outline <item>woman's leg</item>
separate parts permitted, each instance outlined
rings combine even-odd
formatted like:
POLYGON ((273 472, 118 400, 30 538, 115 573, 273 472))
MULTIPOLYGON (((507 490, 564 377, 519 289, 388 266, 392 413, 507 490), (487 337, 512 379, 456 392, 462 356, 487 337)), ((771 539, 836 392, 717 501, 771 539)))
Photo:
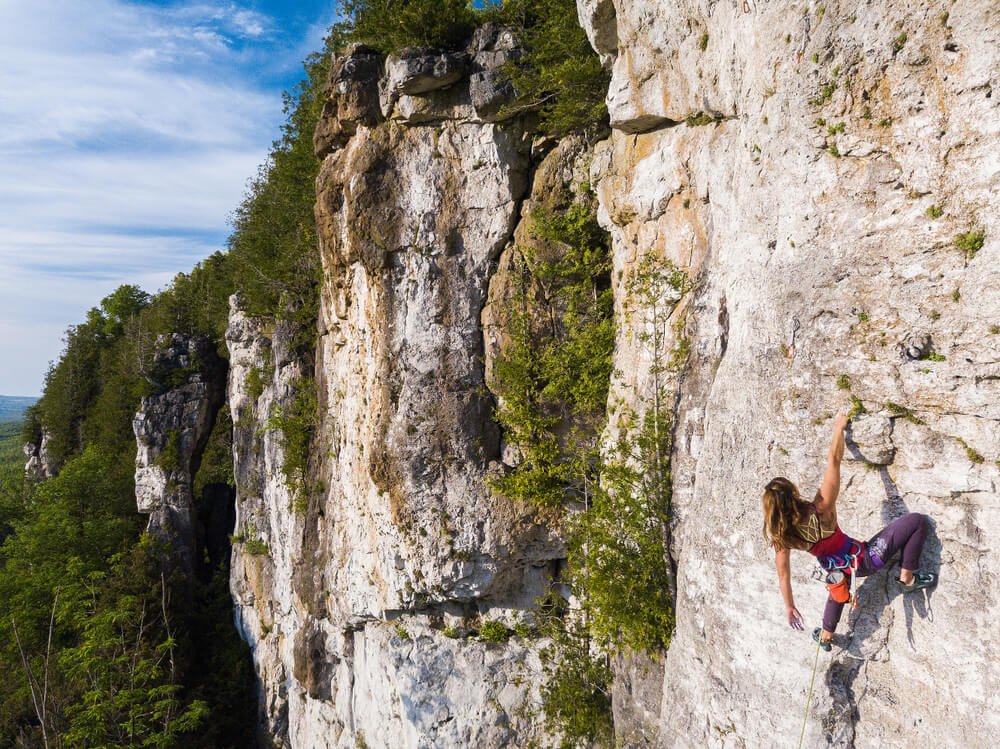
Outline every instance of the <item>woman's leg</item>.
POLYGON ((898 551, 902 551, 900 578, 905 585, 913 582, 913 572, 918 569, 921 553, 928 529, 928 519, 926 515, 915 513, 909 513, 891 523, 869 540, 867 546, 870 556, 878 557, 883 567, 898 551))
MULTIPOLYGON (((829 596, 823 612, 821 639, 826 642, 831 639, 841 617, 845 603, 838 603, 829 596)), ((853 575, 847 574, 848 591, 850 591, 853 575)))

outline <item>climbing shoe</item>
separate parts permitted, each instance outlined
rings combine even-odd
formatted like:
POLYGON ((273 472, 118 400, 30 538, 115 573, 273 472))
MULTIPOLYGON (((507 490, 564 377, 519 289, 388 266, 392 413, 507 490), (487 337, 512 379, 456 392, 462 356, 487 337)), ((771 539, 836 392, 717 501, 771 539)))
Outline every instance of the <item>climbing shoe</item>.
POLYGON ((817 627, 812 631, 812 639, 818 643, 823 650, 829 652, 832 648, 832 640, 821 640, 821 628, 817 627))
POLYGON ((926 588, 934 587, 937 583, 938 577, 937 573, 917 571, 914 575, 913 583, 909 585, 904 584, 900 581, 900 585, 904 593, 906 593, 926 588))

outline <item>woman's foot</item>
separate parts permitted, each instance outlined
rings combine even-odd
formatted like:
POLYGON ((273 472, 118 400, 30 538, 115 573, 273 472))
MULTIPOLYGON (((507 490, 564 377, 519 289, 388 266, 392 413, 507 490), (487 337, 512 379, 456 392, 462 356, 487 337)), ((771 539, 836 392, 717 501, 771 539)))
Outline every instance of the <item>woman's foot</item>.
POLYGON ((812 631, 812 639, 817 642, 822 649, 827 652, 831 651, 833 638, 831 634, 825 633, 821 628, 817 627, 812 631))
POLYGON ((937 573, 925 572, 920 571, 912 572, 905 570, 901 570, 899 581, 904 593, 935 586, 937 582, 938 577, 937 573))

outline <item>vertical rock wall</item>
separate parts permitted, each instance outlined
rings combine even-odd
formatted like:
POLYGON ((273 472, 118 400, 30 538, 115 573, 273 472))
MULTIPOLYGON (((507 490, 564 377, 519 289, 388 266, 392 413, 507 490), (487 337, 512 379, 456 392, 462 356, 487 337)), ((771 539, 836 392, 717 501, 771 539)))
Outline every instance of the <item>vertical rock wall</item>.
POLYGON ((491 419, 492 399, 484 383, 486 356, 481 315, 498 256, 512 240, 531 178, 532 147, 519 121, 495 122, 508 92, 495 70, 516 52, 509 35, 488 26, 478 31, 465 55, 415 51, 389 60, 360 45, 335 62, 315 149, 324 162, 317 184, 317 216, 324 275, 315 367, 304 367, 289 352, 288 332, 242 314, 235 300, 227 336, 231 357, 229 398, 236 430, 237 536, 231 580, 242 630, 254 650, 268 734, 279 745, 302 747, 402 746, 416 747, 525 745, 541 733, 531 704, 538 679, 537 642, 516 637, 490 644, 475 635, 486 620, 514 625, 530 615, 535 598, 546 591, 563 549, 560 539, 522 508, 490 493, 484 478, 499 467, 499 436, 491 419), (293 497, 282 474, 285 447, 271 417, 289 404, 304 369, 314 369, 320 413, 306 489, 293 497))
MULTIPOLYGON (((853 422, 839 508, 844 530, 865 539, 905 511, 925 512, 934 520, 923 563, 942 574, 937 591, 903 596, 890 570, 863 581, 858 610, 844 617, 833 655, 821 654, 806 746, 903 746, 919 739, 949 746, 986 746, 1000 741, 1000 654, 991 630, 999 612, 996 537, 1000 524, 1000 406, 1000 240, 999 14, 995 2, 800 3, 579 0, 580 15, 596 48, 614 71, 608 97, 613 133, 599 148, 592 169, 606 227, 613 233, 619 310, 634 308, 626 282, 647 254, 685 270, 695 287, 678 300, 668 299, 672 346, 688 352, 676 377, 673 552, 678 571, 677 632, 663 660, 621 659, 615 693, 616 727, 625 746, 765 746, 794 744, 800 728, 815 648, 807 635, 787 628, 771 555, 760 537, 759 493, 771 476, 787 475, 811 496, 821 479, 833 414, 858 399, 867 411, 853 422), (955 243, 957 236, 984 230, 983 245, 955 243)), ((614 396, 636 405, 648 390, 651 363, 641 315, 621 316, 614 396)), ((818 625, 825 590, 809 578, 810 558, 793 554, 795 598, 810 627, 818 625)))
POLYGON ((192 571, 196 561, 197 540, 193 485, 203 451, 211 433, 217 413, 225 398, 225 364, 218 358, 212 340, 175 334, 157 341, 158 350, 154 357, 150 381, 154 392, 143 399, 133 422, 137 445, 135 481, 138 511, 150 515, 149 530, 169 541, 178 564, 186 571, 192 571))

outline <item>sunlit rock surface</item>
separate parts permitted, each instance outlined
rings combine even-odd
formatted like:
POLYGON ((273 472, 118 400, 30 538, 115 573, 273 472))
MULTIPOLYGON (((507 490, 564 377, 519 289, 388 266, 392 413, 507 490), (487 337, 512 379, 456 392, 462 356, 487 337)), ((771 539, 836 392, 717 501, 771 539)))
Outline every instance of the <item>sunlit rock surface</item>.
MULTIPOLYGON (((907 510, 927 513, 934 520, 922 563, 942 575, 937 591, 903 596, 890 570, 863 581, 859 609, 843 618, 833 655, 820 653, 817 687, 806 728, 805 746, 903 746, 926 741, 948 746, 988 746, 1000 741, 1000 650, 992 631, 1000 609, 996 535, 1000 525, 1000 431, 1000 241, 998 237, 1000 15, 992 2, 835 4, 644 2, 580 0, 581 19, 614 73, 607 98, 614 132, 597 150, 592 169, 605 223, 614 237, 616 275, 626 280, 647 252, 685 269, 694 286, 671 311, 672 347, 688 337, 691 352, 676 379, 673 552, 678 572, 677 632, 664 659, 623 659, 615 692, 616 729, 625 746, 793 746, 801 728, 815 648, 807 633, 819 624, 825 589, 809 578, 811 558, 793 554, 795 600, 808 621, 806 634, 788 629, 770 552, 761 539, 759 493, 771 476, 788 475, 811 497, 820 483, 833 414, 858 402, 867 410, 850 428, 839 514, 845 531, 864 540, 907 510), (975 253, 955 246, 957 235, 983 230, 986 239, 975 253)), ((643 326, 623 320, 618 337, 616 393, 634 404, 648 388, 649 352, 639 339, 643 326)), ((628 303, 623 281, 617 287, 620 309, 628 303)))

